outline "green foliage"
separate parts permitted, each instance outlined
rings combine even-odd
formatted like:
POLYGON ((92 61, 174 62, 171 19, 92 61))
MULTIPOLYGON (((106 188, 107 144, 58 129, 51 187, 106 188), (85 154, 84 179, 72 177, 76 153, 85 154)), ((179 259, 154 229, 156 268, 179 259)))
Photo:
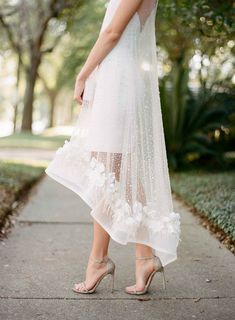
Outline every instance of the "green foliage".
POLYGON ((219 227, 235 241, 235 172, 231 171, 218 173, 205 173, 198 171, 190 172, 172 173, 171 178, 171 185, 174 192, 185 200, 188 204, 193 206, 198 212, 207 217, 211 221, 219 227))
MULTIPOLYGON (((224 167, 226 163, 224 156, 225 151, 230 150, 230 145, 228 141, 231 137, 231 129, 234 125, 229 117, 235 112, 235 98, 226 94, 213 93, 207 90, 200 90, 197 94, 189 90, 185 93, 178 89, 179 100, 176 99, 173 89, 168 91, 164 86, 165 84, 163 81, 161 89, 161 98, 163 113, 164 127, 168 154, 169 166, 173 169, 180 169, 191 162, 200 161, 203 159, 211 160, 219 166, 224 167), (215 137, 215 129, 217 135, 215 137)), ((181 90, 186 90, 184 85, 181 90)))
POLYGON ((0 164, 0 183, 1 187, 7 188, 12 190, 14 192, 19 192, 25 184, 26 184, 37 179, 43 172, 44 167, 39 166, 34 166, 22 163, 18 163, 7 161, 1 161, 0 164))
MULTIPOLYGON (((162 61, 162 69, 166 70, 160 82, 162 108, 164 124, 170 167, 174 169, 181 168, 187 164, 206 159, 224 166, 224 152, 232 150, 235 133, 234 97, 231 92, 234 86, 231 80, 233 75, 231 71, 229 76, 223 76, 227 68, 226 64, 230 61, 232 65, 235 61, 231 58, 235 48, 233 40, 234 36, 234 1, 213 0, 196 0, 192 2, 184 0, 160 0, 158 5, 157 18, 157 43, 164 54, 162 61), (201 62, 201 68, 198 72, 196 86, 201 86, 196 93, 189 90, 191 67, 190 62, 195 53, 206 58, 217 71, 210 73, 209 66, 205 76, 202 75, 206 68, 201 62), (218 59, 218 51, 222 54, 223 59, 218 59), (215 132, 219 133, 219 138, 215 139, 215 132), (218 62, 212 63, 214 58, 218 62), (226 133, 229 128, 229 134, 226 133)), ((55 50, 49 55, 43 53, 40 73, 55 96, 61 89, 73 90, 75 78, 97 38, 105 11, 104 0, 70 0, 65 2, 57 0, 65 8, 50 21, 47 32, 43 41, 43 51, 55 45, 55 50)), ((14 136, 0 140, 0 146, 16 146, 46 148, 57 148, 65 136, 57 143, 56 139, 42 136, 14 136)), ((36 37, 40 22, 35 18, 39 12, 36 8, 47 8, 49 1, 26 2, 29 9, 26 16, 36 37)), ((15 10, 6 19, 14 30, 19 23, 20 11, 15 10)), ((20 38, 20 43, 24 49, 28 47, 30 33, 21 33, 25 35, 20 38)), ((19 31, 24 31, 25 25, 27 19, 20 26, 19 31)), ((14 8, 23 3, 22 1, 12 3, 14 8)), ((0 50, 7 51, 4 42, 0 46, 0 50)), ((23 53, 23 62, 28 62, 28 58, 23 53)), ((0 35, 6 37, 6 33, 1 30, 0 35)), ((8 1, 1 8, 12 2, 8 1)), ((55 113, 59 111, 55 107, 55 113)))
POLYGON ((232 68, 233 60, 232 55, 235 47, 231 42, 234 32, 234 5, 232 1, 220 1, 198 0, 193 2, 173 0, 161 0, 159 4, 157 22, 157 39, 160 49, 164 54, 161 62, 164 68, 167 69, 160 82, 161 101, 163 114, 164 125, 170 168, 179 169, 188 164, 197 161, 208 160, 221 166, 225 166, 224 152, 231 149, 232 142, 234 142, 234 129, 235 125, 234 118, 235 107, 232 78, 233 77, 232 68), (194 68, 194 90, 190 89, 190 74, 192 70, 190 63, 195 54, 201 57, 200 67, 196 77, 194 68), (207 68, 203 63, 204 57, 207 61, 207 68), (224 69, 231 71, 224 73, 224 69), (231 65, 228 69, 228 60, 231 65))
POLYGON ((183 27, 183 28, 190 29, 195 33, 196 33, 200 36, 202 35, 208 37, 219 37, 217 40, 220 41, 224 36, 226 37, 230 35, 230 38, 232 38, 234 34, 235 26, 235 10, 234 1, 230 0, 226 1, 220 0, 196 0, 192 2, 185 0, 161 0, 159 3, 159 15, 164 19, 170 20, 175 18, 179 20, 183 27))
POLYGON ((105 11, 104 1, 98 1, 86 0, 80 8, 73 17, 73 21, 68 20, 67 33, 65 41, 65 47, 63 53, 64 59, 63 64, 60 71, 58 81, 58 87, 66 87, 73 88, 75 79, 76 76, 86 59, 88 55, 98 36, 102 21, 105 11))
POLYGON ((14 162, 8 161, 1 161, 0 164, 0 225, 2 224, 7 214, 11 212, 12 207, 13 203, 19 199, 23 193, 31 187, 33 183, 35 183, 43 173, 45 168, 41 166, 34 166, 21 163, 14 162))
POLYGON ((60 147, 68 137, 69 136, 61 135, 52 135, 54 136, 43 134, 37 134, 37 135, 25 132, 21 132, 23 133, 16 133, 6 137, 0 138, 0 147, 21 148, 25 148, 46 149, 44 150, 56 149, 60 147))

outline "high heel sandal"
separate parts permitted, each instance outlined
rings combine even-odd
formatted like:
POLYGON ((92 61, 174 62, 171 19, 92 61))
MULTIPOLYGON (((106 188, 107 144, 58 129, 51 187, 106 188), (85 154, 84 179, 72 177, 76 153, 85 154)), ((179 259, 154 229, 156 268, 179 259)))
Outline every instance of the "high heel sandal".
POLYGON ((76 283, 74 286, 72 290, 77 293, 87 294, 95 292, 98 286, 102 280, 104 278, 108 275, 112 276, 111 277, 111 292, 113 292, 114 288, 114 281, 115 265, 113 261, 107 256, 105 258, 101 260, 91 257, 93 261, 100 264, 102 263, 106 263, 107 267, 106 271, 99 277, 93 287, 89 289, 87 289, 85 282, 82 282, 82 290, 77 290, 76 287, 76 283))
POLYGON ((145 260, 154 259, 154 269, 150 274, 147 279, 146 283, 143 290, 136 290, 136 285, 134 285, 134 287, 135 289, 130 291, 126 290, 125 291, 126 293, 134 295, 141 295, 147 293, 151 283, 154 276, 157 272, 161 272, 162 275, 163 285, 164 290, 166 290, 166 285, 165 280, 164 269, 161 262, 160 258, 154 255, 155 256, 147 257, 136 257, 136 260, 145 260))

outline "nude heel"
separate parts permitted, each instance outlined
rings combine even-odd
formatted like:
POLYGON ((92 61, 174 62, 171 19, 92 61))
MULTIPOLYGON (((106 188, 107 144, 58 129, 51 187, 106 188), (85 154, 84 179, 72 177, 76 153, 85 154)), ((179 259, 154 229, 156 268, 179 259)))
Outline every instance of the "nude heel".
POLYGON ((136 260, 143 260, 154 259, 154 263, 155 267, 153 271, 152 271, 147 279, 145 286, 143 290, 136 290, 136 285, 134 285, 134 290, 129 291, 125 290, 126 293, 134 295, 141 295, 147 293, 151 283, 154 276, 157 272, 161 272, 162 273, 162 277, 163 285, 164 290, 166 290, 166 283, 165 279, 164 268, 159 257, 154 255, 155 256, 147 257, 136 257, 136 260))
POLYGON ((79 293, 84 294, 94 293, 96 290, 101 281, 108 275, 112 276, 111 277, 111 292, 113 292, 114 288, 114 279, 115 265, 113 261, 108 257, 106 256, 105 258, 101 260, 95 259, 92 256, 93 261, 97 263, 105 263, 107 267, 106 271, 97 279, 97 281, 92 288, 88 289, 87 288, 85 282, 81 282, 82 286, 82 290, 80 290, 76 289, 76 283, 72 289, 75 293, 79 293))
POLYGON ((115 268, 110 274, 110 283, 111 293, 115 292, 114 291, 114 278, 115 268))
POLYGON ((162 279, 163 289, 166 290, 166 283, 164 269, 163 267, 160 267, 160 270, 159 268, 157 272, 160 272, 162 276, 162 279))
POLYGON ((162 278, 163 289, 166 290, 166 282, 165 278, 164 267, 163 268, 162 263, 159 257, 154 255, 154 257, 153 257, 155 260, 155 264, 157 271, 157 272, 161 272, 162 278))
POLYGON ((166 290, 166 283, 164 269, 162 266, 162 272, 161 270, 162 275, 163 287, 164 290, 166 290))

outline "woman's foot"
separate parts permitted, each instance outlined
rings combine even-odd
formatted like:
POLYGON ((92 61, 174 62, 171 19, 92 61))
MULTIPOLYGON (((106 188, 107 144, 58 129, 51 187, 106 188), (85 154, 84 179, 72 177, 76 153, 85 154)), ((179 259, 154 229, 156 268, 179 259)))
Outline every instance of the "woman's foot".
POLYGON ((136 273, 135 271, 136 278, 136 282, 134 285, 126 287, 125 290, 127 293, 132 292, 138 291, 142 291, 146 288, 145 287, 147 280, 152 272, 154 271, 156 267, 155 266, 153 256, 152 255, 152 258, 150 254, 149 259, 136 259, 136 273))
POLYGON ((75 284, 74 287, 75 290, 80 292, 92 289, 95 285, 98 280, 107 270, 107 263, 108 257, 107 255, 102 259, 97 259, 91 256, 89 257, 88 264, 86 271, 86 277, 85 281, 75 284))

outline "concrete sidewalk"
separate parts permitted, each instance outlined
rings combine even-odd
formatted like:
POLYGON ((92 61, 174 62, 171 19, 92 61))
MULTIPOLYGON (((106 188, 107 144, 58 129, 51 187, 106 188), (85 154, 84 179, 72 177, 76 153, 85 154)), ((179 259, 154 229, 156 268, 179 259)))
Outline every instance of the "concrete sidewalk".
POLYGON ((149 294, 141 297, 127 295, 123 290, 125 286, 134 282, 134 243, 124 246, 111 241, 110 250, 110 255, 116 263, 115 292, 111 295, 107 278, 99 286, 96 294, 88 295, 76 295, 71 289, 73 283, 84 279, 84 273, 92 240, 92 221, 89 213, 89 209, 77 195, 46 176, 32 191, 30 200, 18 217, 17 222, 8 239, 0 243, 0 320, 30 320, 34 319, 57 320, 99 319, 106 320, 143 320, 182 320, 186 319, 221 320, 230 320, 234 318, 235 292, 235 260, 233 255, 201 226, 197 220, 184 205, 175 200, 175 210, 181 214, 182 222, 182 237, 178 250, 178 260, 166 266, 167 292, 163 290, 160 275, 155 277, 149 294), (138 300, 145 297, 146 301, 138 300))

